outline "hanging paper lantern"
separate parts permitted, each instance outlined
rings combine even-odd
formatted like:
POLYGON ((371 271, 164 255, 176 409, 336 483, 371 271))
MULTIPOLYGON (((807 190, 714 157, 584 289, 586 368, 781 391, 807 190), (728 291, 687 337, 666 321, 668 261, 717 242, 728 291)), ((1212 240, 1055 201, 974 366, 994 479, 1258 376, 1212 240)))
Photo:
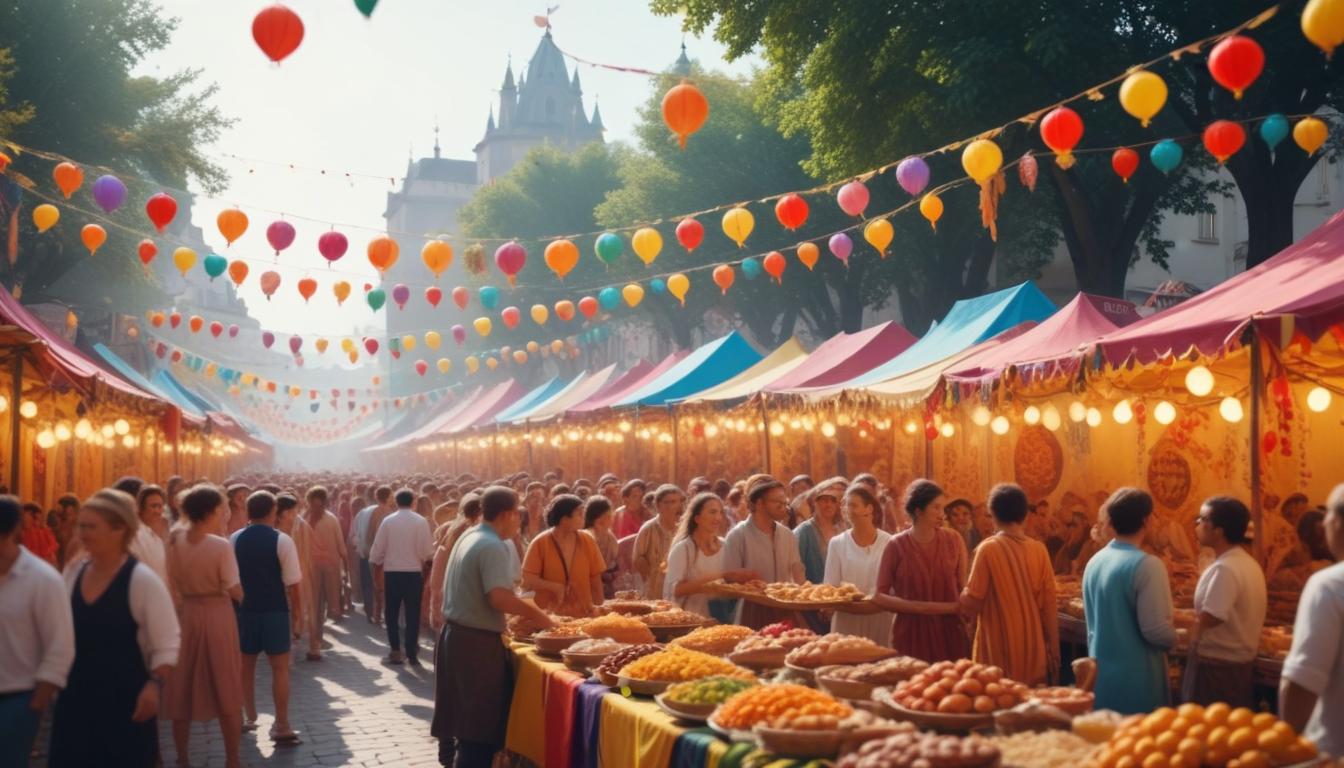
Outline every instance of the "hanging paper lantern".
POLYGON ((138 245, 137 250, 137 254, 143 265, 148 266, 157 255, 158 251, 156 244, 152 240, 144 239, 138 245))
POLYGON ((261 10, 254 18, 252 26, 253 38, 257 45, 269 59, 277 64, 296 50, 301 43, 304 35, 304 26, 299 16, 286 6, 277 3, 261 10))
POLYGON ((1123 147, 1113 151, 1111 162, 1114 172, 1121 177, 1126 184, 1129 179, 1137 170, 1140 162, 1140 158, 1137 152, 1131 148, 1123 147))
POLYGON ((517 350, 513 352, 513 359, 515 363, 520 365, 528 363, 529 356, 527 352, 522 350, 517 350))
POLYGON ((384 273, 394 265, 399 256, 399 245, 391 238, 387 236, 379 236, 370 241, 367 247, 367 257, 371 265, 381 273, 384 273))
POLYGON ((688 217, 681 220, 676 227, 675 233, 679 242, 688 252, 692 252, 702 243, 704 235, 704 228, 694 217, 688 217))
POLYGON ((410 290, 408 286, 398 283, 393 287, 392 294, 393 301, 397 305, 399 310, 404 310, 405 306, 410 298, 410 290))
POLYGON ((762 263, 765 270, 776 282, 778 285, 782 285, 782 276, 786 267, 786 261, 783 255, 777 251, 770 251, 764 258, 762 263))
POLYGON ((149 318, 151 325, 156 328, 162 327, 165 321, 165 315, 161 312, 151 312, 149 318))
POLYGON ((350 294, 352 289, 350 284, 345 281, 339 281, 333 285, 333 293, 338 303, 338 306, 343 304, 350 294))
POLYGON ((1263 70, 1265 59, 1264 51, 1254 39, 1241 35, 1233 35, 1224 39, 1214 46, 1209 54, 1208 63, 1209 72, 1216 82, 1232 92, 1235 99, 1241 99, 1244 90, 1256 80, 1263 70))
POLYGON ((96 179, 92 187, 93 196, 95 201, 104 212, 111 213, 124 204, 127 196, 127 188, 117 177, 110 175, 104 175, 96 179))
POLYGON ((432 350, 438 350, 441 344, 442 339, 439 333, 435 331, 427 331, 424 337, 425 343, 428 348, 432 350))
POLYGON ((426 300, 433 308, 437 308, 442 298, 442 290, 437 286, 431 286, 426 288, 424 293, 426 300))
POLYGON ((551 352, 558 355, 563 351, 564 347, 564 341, 557 339, 552 341, 550 347, 551 352))
POLYGON ((517 327, 521 318, 520 310, 516 307, 510 306, 501 311, 501 317, 506 327, 511 330, 517 327))
POLYGON ((492 371, 496 370, 498 368, 499 364, 498 360, 494 356, 490 357, 486 357, 485 364, 488 369, 492 371))
POLYGON ((1071 168, 1075 161, 1072 151, 1084 134, 1084 126, 1081 117, 1073 110, 1066 106, 1061 106, 1052 110, 1043 117, 1039 127, 1042 140, 1056 155, 1056 161, 1060 168, 1065 169, 1071 168))
POLYGON ((1291 128, 1286 117, 1278 112, 1267 117, 1259 126, 1259 135, 1271 152, 1289 135, 1291 128))
POLYGON ((423 377, 428 371, 428 363, 422 359, 415 361, 414 368, 418 375, 423 377))
POLYGON ((1120 102, 1126 112, 1140 121, 1143 127, 1148 127, 1152 119, 1163 107, 1168 95, 1167 86, 1161 77, 1151 72, 1140 70, 1129 75, 1122 84, 1119 93, 1120 102))
POLYGON ((800 228, 808 219, 809 207, 805 199, 797 194, 791 193, 785 195, 778 200, 775 207, 775 215, 782 226, 786 229, 791 231, 800 228))
POLYGON ((809 271, 812 271, 819 259, 820 251, 818 247, 813 243, 809 242, 805 242, 798 245, 797 250, 797 254, 799 259, 809 271))
POLYGON ((453 256, 453 251, 450 244, 441 240, 431 240, 424 245, 421 252, 422 261, 431 272, 437 280, 441 273, 452 264, 453 256))
POLYGON ((45 232, 55 225, 58 221, 60 217, 60 212, 55 206, 48 204, 40 204, 33 209, 32 220, 40 233, 45 232))
POLYGON ((722 220, 722 228, 725 234, 741 248, 754 228, 754 217, 746 208, 735 207, 725 213, 722 220))
POLYGON ((610 312, 616 309, 620 303, 620 294, 616 288, 608 286, 602 289, 598 295, 598 302, 603 309, 610 312))
POLYGON ((935 193, 928 193, 921 199, 919 207, 921 215, 929 221, 932 229, 936 232, 936 225, 944 210, 943 204, 939 196, 935 193))
POLYGON ((209 328, 212 337, 217 338, 222 335, 224 331, 224 327, 222 323, 218 321, 211 321, 209 328))
POLYGON ((193 334, 199 333, 204 326, 204 319, 198 315, 192 315, 188 321, 188 325, 189 331, 193 334))
POLYGON ((363 343, 366 351, 369 355, 376 355, 379 349, 379 344, 377 340, 373 338, 365 338, 363 343))
POLYGON ((529 341, 526 346, 528 352, 534 354, 539 352, 541 348, 537 341, 529 341))
POLYGON ((851 216, 861 217, 868 204, 870 199, 869 191, 863 182, 856 180, 842 185, 837 194, 837 201, 842 211, 851 216))
POLYGON ((366 294, 366 301, 371 310, 376 312, 384 306, 387 299, 386 293, 381 287, 369 290, 366 294))
POLYGON ((1037 162, 1035 156, 1030 152, 1026 152, 1019 160, 1017 165, 1019 182, 1031 192, 1034 192, 1038 177, 1039 171, 1037 162))
POLYGON ((627 305, 632 308, 636 307, 643 299, 645 295, 644 289, 638 284, 632 283, 624 286, 621 290, 621 295, 627 305))
POLYGON ((1153 146, 1150 152, 1150 159, 1155 166, 1165 174, 1169 174, 1174 169, 1179 166, 1183 156, 1183 151, 1179 144, 1170 139, 1164 139, 1153 146))
POLYGON ((1226 120, 1218 120, 1208 125, 1203 132, 1203 141, 1206 148, 1221 164, 1242 147, 1245 141, 1245 131, 1239 123, 1226 120))
POLYGON ((1295 124, 1292 132, 1295 143, 1310 155, 1312 155, 1323 146, 1328 136, 1328 129, 1325 122, 1315 117, 1304 117, 1295 124))
POLYGON ((535 304, 530 309, 530 315, 532 320, 538 325, 545 325, 549 318, 549 311, 545 305, 539 304, 535 304))
POLYGON ((244 234, 248 227, 249 221, 245 213, 237 208, 230 208, 222 211, 218 214, 216 222, 220 234, 226 239, 226 243, 230 245, 244 234))
POLYGON ((315 340, 315 346, 319 354, 323 354, 327 350, 329 343, 327 339, 323 338, 319 338, 315 340))
POLYGON ((562 239, 551 242, 547 245, 543 254, 545 263, 557 276, 561 281, 576 266, 579 258, 578 248, 570 240, 562 239))
POLYGON ((632 237, 632 247, 638 257, 644 262, 646 267, 651 265, 661 251, 663 244, 661 236, 655 228, 645 227, 636 231, 632 237))
POLYGON ((212 281, 226 271, 228 264, 227 260, 218 254, 210 253, 203 260, 203 267, 209 278, 212 281))
POLYGON ((436 364, 438 371, 442 374, 446 374, 450 372, 452 363, 448 358, 439 358, 436 364))
POLYGON ((89 252, 91 256, 105 243, 107 236, 105 229, 101 226, 97 224, 87 224, 81 230, 81 241, 89 252))
POLYGON ((269 331, 263 331, 261 338, 262 343, 264 348, 269 349, 274 344, 275 338, 274 334, 269 331))
POLYGON ((278 288, 281 282, 281 277, 276 271, 265 271, 260 278, 260 286, 268 301, 278 288))
POLYGON ((608 232, 602 234, 596 239, 594 247, 595 253, 602 262, 609 267, 620 257, 623 251, 623 242, 619 236, 613 233, 608 232))
POLYGON ((197 255, 195 251, 186 247, 180 247, 174 250, 173 259, 174 264, 184 277, 189 269, 196 263, 197 255))
POLYGON ((271 223, 267 228, 266 235, 268 242, 274 250, 277 257, 283 249, 284 250, 292 244, 296 236, 296 232, 292 224, 282 219, 271 223))
POLYGON ((871 221, 864 227, 863 235, 866 241, 877 250, 882 259, 886 257, 888 248, 894 238, 894 230, 887 218, 879 218, 871 221))
POLYGON ((724 264, 714 268, 712 275, 713 281, 721 290, 722 296, 726 294, 735 281, 735 273, 731 265, 724 264))
POLYGON ((337 231, 333 230, 324 233, 318 237, 318 251, 330 264, 342 258, 348 249, 348 240, 345 235, 337 231))
POLYGON ((241 286, 249 272, 249 268, 247 264, 240 260, 233 260, 228 267, 228 273, 235 286, 241 286))
POLYGON ((707 100, 701 91, 686 79, 671 89, 664 95, 662 102, 662 111, 665 123, 677 137, 680 146, 684 151, 686 144, 686 139, 701 128, 708 117, 709 107, 707 100))
POLYGON ((493 326, 492 321, 487 317, 479 317, 473 321, 473 327, 480 336, 487 337, 491 333, 493 326))
POLYGON ((593 297, 582 297, 578 303, 578 308, 580 312, 585 318, 590 319, 596 314, 599 309, 599 305, 597 299, 593 297))
POLYGON ((456 344, 460 347, 465 343, 467 336, 467 332, 465 327, 459 324, 454 324, 450 330, 451 334, 456 344))
POLYGON ((163 233, 166 228, 176 216, 178 206, 175 199, 165 193, 161 192, 155 194, 148 199, 145 208, 147 216, 154 225, 159 233, 163 233))
POLYGON ((297 287, 298 291, 307 304, 310 299, 314 295, 318 287, 316 280, 306 277, 301 279, 297 283, 297 287))
POLYGON ((408 352, 414 350, 417 344, 416 337, 408 334, 401 337, 401 346, 403 350, 408 352))
POLYGON ((670 276, 667 280, 667 286, 669 293, 676 297, 684 308, 685 305, 685 298, 689 290, 690 284, 689 280, 684 274, 678 273, 670 276))
POLYGON ((928 185, 930 178, 930 168, 922 157, 912 156, 904 159, 898 164, 895 172, 897 180, 904 191, 911 196, 919 195, 928 185))
POLYGON ((978 139, 970 143, 963 151, 961 160, 964 169, 970 178, 982 185, 995 175, 1001 167, 1003 158, 1001 150, 996 143, 987 139, 978 139))
POLYGON ((479 369, 480 361, 475 355, 469 356, 464 361, 469 374, 475 374, 479 369))
POLYGON ((82 169, 70 162, 62 162, 53 167, 53 179, 67 201, 82 183, 84 177, 82 169))
POLYGON ((171 328, 175 329, 179 327, 182 321, 181 314, 175 310, 169 315, 169 323, 171 328))
POLYGON ((483 308, 489 310, 495 309, 498 305, 500 294, 498 288, 491 286, 483 286, 478 291, 479 300, 483 308))
POLYGON ((525 265, 527 257, 526 249, 520 244, 515 241, 511 241, 500 246, 495 252, 495 262, 497 267, 507 278, 510 286, 516 286, 516 278, 518 274, 525 265))
POLYGON ((573 302, 568 300, 564 300, 557 302, 554 306, 554 310, 557 317, 566 322, 572 320, 575 314, 575 307, 573 302))
POLYGON ((1324 52, 1328 60, 1336 47, 1344 43, 1344 5, 1336 0, 1310 0, 1303 10, 1300 22, 1305 37, 1324 52))
POLYGON ((303 341, 302 337, 298 335, 292 335, 288 342, 289 348, 292 354, 297 355, 302 347, 303 341))
POLYGON ((853 246, 851 238, 846 234, 842 232, 831 236, 828 242, 828 248, 833 255, 838 259, 847 267, 849 258, 852 252, 853 246))
POLYGON ((754 280, 762 274, 762 268, 758 260, 753 257, 747 257, 742 260, 740 264, 743 273, 746 278, 750 280, 754 280))
POLYGON ((235 324, 231 324, 228 329, 228 336, 231 338, 236 338, 240 330, 239 326, 235 324))

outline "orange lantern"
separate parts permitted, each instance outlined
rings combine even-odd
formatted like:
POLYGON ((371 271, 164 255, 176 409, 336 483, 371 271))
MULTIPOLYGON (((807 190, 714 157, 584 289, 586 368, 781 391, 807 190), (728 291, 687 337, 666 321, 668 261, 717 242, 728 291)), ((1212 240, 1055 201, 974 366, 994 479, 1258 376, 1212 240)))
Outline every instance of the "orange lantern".
POLYGON ((703 93, 695 85, 684 79, 679 85, 675 86, 666 93, 662 102, 662 111, 665 122, 677 137, 681 148, 685 149, 687 137, 699 130, 708 118, 709 106, 703 93))

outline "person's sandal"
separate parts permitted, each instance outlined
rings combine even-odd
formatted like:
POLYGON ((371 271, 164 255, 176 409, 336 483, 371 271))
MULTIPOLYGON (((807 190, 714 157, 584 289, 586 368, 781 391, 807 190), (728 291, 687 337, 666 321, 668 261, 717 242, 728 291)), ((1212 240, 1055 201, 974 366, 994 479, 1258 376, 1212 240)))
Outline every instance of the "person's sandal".
POLYGON ((320 661, 323 659, 322 655, 319 653, 308 652, 305 657, 307 661, 311 662, 315 662, 320 661))
POLYGON ((277 745, 296 745, 302 743, 298 734, 291 729, 281 732, 276 732, 273 727, 270 733, 271 740, 277 745))
POLYGON ((258 723, 256 719, 249 719, 245 718, 241 728, 242 732, 254 732, 258 730, 258 723))

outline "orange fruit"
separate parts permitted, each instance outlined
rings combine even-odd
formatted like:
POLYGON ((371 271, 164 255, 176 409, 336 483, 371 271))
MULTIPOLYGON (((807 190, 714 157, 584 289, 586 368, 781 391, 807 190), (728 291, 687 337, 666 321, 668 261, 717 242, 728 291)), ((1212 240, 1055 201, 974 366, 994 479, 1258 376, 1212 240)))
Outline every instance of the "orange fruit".
POLYGON ((1155 737, 1167 730, 1171 724, 1176 718, 1176 711, 1169 707, 1163 707, 1156 710, 1148 716, 1144 718, 1143 723, 1144 730, 1147 735, 1155 737))
POLYGON ((1259 729, 1263 729, 1272 727, 1274 723, 1278 722, 1278 718, 1270 713, 1263 712, 1253 715, 1251 723, 1252 727, 1259 729))
POLYGON ((1144 768, 1169 768, 1170 762, 1167 756, 1160 752, 1153 752, 1145 757, 1141 765, 1144 768))
POLYGON ((1231 711, 1228 717, 1227 722, 1228 727, 1234 730, 1252 725, 1254 714, 1249 708, 1242 707, 1231 711))
POLYGON ((1158 735, 1155 741, 1156 750, 1166 755, 1172 755, 1177 752, 1177 748, 1183 736, 1179 733, 1170 730, 1158 735))
POLYGON ((1257 749, 1271 755, 1277 757, 1289 746, 1293 743, 1292 739, 1280 731, 1272 728, 1260 731, 1257 735, 1257 749))
POLYGON ((1096 764, 1097 768, 1115 768, 1119 757, 1110 749, 1103 749, 1096 758, 1096 764))
POLYGON ((1268 757, 1265 753, 1258 750, 1249 750, 1243 754, 1238 758, 1241 768, 1269 768, 1270 763, 1268 757))
POLYGON ((1203 761, 1205 765, 1211 766, 1214 768, 1223 768, 1223 766, 1228 765, 1229 754, 1227 748, 1225 746, 1216 748, 1211 747, 1206 750, 1203 761))
POLYGON ((1185 734, 1191 726, 1193 721, 1179 714, 1172 722, 1167 731, 1178 734, 1185 734))
POLYGON ((1178 748, 1178 754, 1185 764, 1189 766, 1200 766, 1204 752, 1204 744, 1196 738, 1186 738, 1179 743, 1178 748))
POLYGON ((1241 755, 1247 751, 1255 749, 1258 745, 1257 734, 1251 727, 1247 726, 1238 728, 1234 730, 1228 740, 1227 746, 1232 755, 1241 755))
POLYGON ((1187 738, 1196 739, 1202 743, 1206 742, 1212 729, 1206 723, 1201 722, 1193 724, 1186 734, 1187 738))
POLYGON ((1204 718, 1205 710, 1201 705, 1193 703, 1186 703, 1177 708, 1178 715, 1193 723, 1201 722, 1204 718))
POLYGON ((1219 702, 1208 706, 1204 711, 1204 722, 1211 726, 1217 726, 1226 724, 1231 711, 1230 706, 1225 703, 1219 702))
POLYGON ((1116 768, 1142 768, 1142 766, 1138 759, 1131 755, 1127 755, 1120 757, 1116 764, 1116 768))
POLYGON ((1146 736, 1137 740, 1132 748, 1131 753, 1135 758, 1141 761, 1145 759, 1156 750, 1156 743, 1154 738, 1146 736))
POLYGON ((1226 748, 1231 735, 1231 730, 1225 726, 1217 726, 1212 729, 1209 734, 1207 740, 1207 744, 1210 749, 1215 749, 1222 750, 1226 748))
POLYGON ((1134 738, 1127 736, 1119 736, 1112 741, 1111 748, 1118 758, 1128 755, 1132 755, 1135 742, 1134 738))

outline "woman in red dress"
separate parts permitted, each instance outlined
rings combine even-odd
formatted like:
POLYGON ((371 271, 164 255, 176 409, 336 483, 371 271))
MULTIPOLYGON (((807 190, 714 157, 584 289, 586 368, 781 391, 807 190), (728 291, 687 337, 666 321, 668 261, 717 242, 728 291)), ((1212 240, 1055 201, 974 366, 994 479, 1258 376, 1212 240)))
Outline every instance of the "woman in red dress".
POLYGON ((920 479, 911 483, 906 490, 904 508, 913 522, 912 527, 894 536, 885 548, 879 568, 877 590, 873 600, 877 606, 896 613, 892 629, 892 647, 903 654, 931 662, 970 658, 969 636, 958 614, 958 597, 966 582, 968 567, 967 548, 959 534, 943 526, 946 498, 941 488, 930 480, 920 479))

